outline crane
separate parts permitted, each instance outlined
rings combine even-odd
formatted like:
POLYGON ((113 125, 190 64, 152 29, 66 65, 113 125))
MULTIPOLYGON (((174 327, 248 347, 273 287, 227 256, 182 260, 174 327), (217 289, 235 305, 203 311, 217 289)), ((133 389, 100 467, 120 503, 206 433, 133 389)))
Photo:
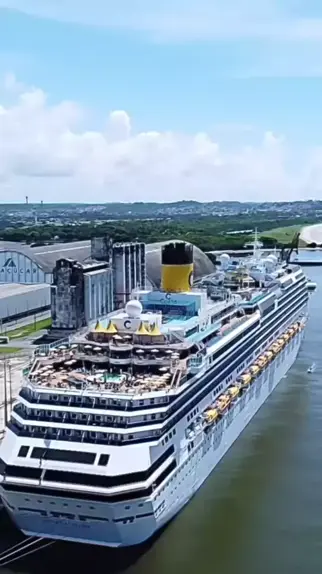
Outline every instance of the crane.
POLYGON ((281 249, 281 259, 287 263, 287 265, 290 261, 291 256, 294 250, 298 255, 299 240, 300 236, 300 232, 296 232, 294 235, 290 245, 288 247, 284 246, 281 249))

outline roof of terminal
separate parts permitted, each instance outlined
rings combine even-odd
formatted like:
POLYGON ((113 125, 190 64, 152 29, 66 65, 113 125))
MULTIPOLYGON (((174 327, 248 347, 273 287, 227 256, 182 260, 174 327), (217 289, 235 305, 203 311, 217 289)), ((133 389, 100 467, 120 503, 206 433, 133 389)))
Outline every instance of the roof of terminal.
POLYGON ((33 247, 16 242, 10 242, 0 241, 0 251, 7 251, 18 252, 23 254, 35 261, 45 273, 52 273, 54 267, 57 260, 61 258, 68 258, 82 262, 90 256, 91 246, 90 241, 82 241, 71 243, 59 243, 50 245, 33 247))
MULTIPOLYGON (((61 258, 68 258, 82 263, 91 256, 91 244, 90 240, 67 243, 60 243, 38 247, 32 247, 20 243, 0 241, 0 251, 7 251, 18 252, 23 254, 35 261, 45 273, 52 273, 54 267, 57 260, 61 258)), ((146 265, 148 278, 155 287, 160 287, 161 279, 161 247, 170 241, 164 242, 149 244, 146 247, 146 265)), ((214 272, 215 268, 209 257, 198 248, 194 246, 194 275, 196 279, 214 272)))
POLYGON ((50 289, 50 285, 45 283, 31 284, 27 284, 29 285, 14 283, 8 284, 0 284, 0 299, 10 297, 16 295, 25 294, 27 295, 28 293, 41 290, 50 289))

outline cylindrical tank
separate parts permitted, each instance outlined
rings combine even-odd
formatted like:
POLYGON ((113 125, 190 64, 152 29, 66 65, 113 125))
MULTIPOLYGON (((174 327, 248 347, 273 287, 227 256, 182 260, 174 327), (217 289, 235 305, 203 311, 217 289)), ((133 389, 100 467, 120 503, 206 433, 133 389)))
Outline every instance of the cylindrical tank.
POLYGON ((162 247, 161 262, 162 267, 161 280, 162 290, 175 293, 190 291, 193 283, 193 245, 183 242, 177 242, 173 243, 169 243, 162 247))

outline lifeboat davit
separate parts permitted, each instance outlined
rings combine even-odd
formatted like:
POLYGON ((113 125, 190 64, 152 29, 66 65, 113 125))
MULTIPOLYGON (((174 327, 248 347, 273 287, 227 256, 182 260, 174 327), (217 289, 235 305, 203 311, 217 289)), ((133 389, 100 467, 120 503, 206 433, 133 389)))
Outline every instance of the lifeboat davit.
POLYGON ((248 386, 251 382, 252 378, 250 374, 246 374, 241 376, 241 382, 242 386, 248 386))
POLYGON ((239 393, 239 388, 236 386, 232 386, 228 391, 232 399, 234 399, 238 397, 239 393))
POLYGON ((230 402, 230 397, 227 395, 221 395, 223 396, 219 397, 216 403, 216 406, 219 412, 223 412, 229 406, 230 402))
POLYGON ((260 362, 259 360, 256 364, 257 367, 258 365, 259 370, 262 371, 264 367, 265 366, 263 361, 261 360, 260 362))
POLYGON ((205 418, 207 423, 213 423, 218 418, 219 414, 216 408, 209 408, 205 413, 205 418))
POLYGON ((256 365, 252 365, 250 369, 253 376, 258 374, 260 372, 260 368, 256 365))

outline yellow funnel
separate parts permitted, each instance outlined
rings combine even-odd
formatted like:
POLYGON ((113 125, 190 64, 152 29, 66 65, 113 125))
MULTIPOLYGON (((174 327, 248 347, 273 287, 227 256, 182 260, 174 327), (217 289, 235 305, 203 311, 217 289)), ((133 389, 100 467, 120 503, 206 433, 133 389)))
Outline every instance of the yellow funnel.
POLYGON ((162 250, 161 286, 163 291, 174 293, 185 292, 190 291, 193 283, 193 245, 182 242, 166 244, 162 250))

